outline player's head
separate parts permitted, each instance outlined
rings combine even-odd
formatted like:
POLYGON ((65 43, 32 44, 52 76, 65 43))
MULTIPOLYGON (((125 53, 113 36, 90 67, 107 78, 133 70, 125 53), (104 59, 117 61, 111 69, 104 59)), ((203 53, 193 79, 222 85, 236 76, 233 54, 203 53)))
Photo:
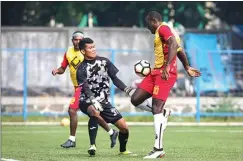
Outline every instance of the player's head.
POLYGON ((156 11, 152 11, 148 13, 145 19, 147 25, 149 30, 150 30, 152 34, 155 34, 156 29, 159 27, 162 20, 162 16, 157 12, 156 11))
POLYGON ((79 50, 79 41, 83 39, 84 38, 84 34, 80 31, 75 31, 72 35, 72 42, 75 49, 75 50, 79 50))
POLYGON ((85 58, 88 59, 92 59, 96 58, 96 48, 93 40, 87 37, 88 38, 83 38, 79 43, 79 48, 82 54, 84 54, 85 58))

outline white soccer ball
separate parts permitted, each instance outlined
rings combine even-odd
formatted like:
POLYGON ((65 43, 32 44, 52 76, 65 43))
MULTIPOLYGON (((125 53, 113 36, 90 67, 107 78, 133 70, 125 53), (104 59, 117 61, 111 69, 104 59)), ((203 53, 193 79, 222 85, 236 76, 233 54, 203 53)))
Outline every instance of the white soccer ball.
POLYGON ((62 125, 60 126, 69 126, 70 124, 70 120, 68 118, 64 118, 62 119, 60 124, 62 125))
POLYGON ((147 60, 142 60, 138 61, 136 64, 135 62, 134 69, 135 72, 138 76, 143 77, 144 77, 151 73, 151 69, 150 64, 147 60))

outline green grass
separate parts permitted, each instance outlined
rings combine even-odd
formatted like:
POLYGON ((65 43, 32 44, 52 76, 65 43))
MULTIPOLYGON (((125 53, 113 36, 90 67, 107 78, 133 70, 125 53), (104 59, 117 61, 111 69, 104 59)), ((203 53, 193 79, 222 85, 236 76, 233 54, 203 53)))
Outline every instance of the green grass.
MULTIPOLYGON (((201 117, 201 122, 243 122, 243 117, 201 117)), ((60 122, 60 120, 64 117, 59 117, 49 116, 51 117, 43 116, 28 116, 27 121, 56 121, 60 122)), ((139 122, 153 122, 153 116, 126 116, 124 117, 126 121, 139 122)), ((195 117, 186 117, 170 116, 169 121, 172 122, 196 122, 195 117)), ((1 116, 3 122, 21 122, 23 121, 23 117, 19 116, 1 116)), ((86 116, 80 116, 79 119, 79 121, 88 121, 88 117, 86 116)), ((67 115, 66 117, 68 117, 67 115)))
MULTIPOLYGON (((118 143, 114 149, 109 148, 110 141, 108 135, 104 130, 100 128, 97 138, 97 155, 94 157, 89 157, 87 151, 89 144, 87 126, 79 126, 77 136, 77 147, 70 149, 62 149, 59 145, 66 140, 69 135, 69 131, 68 127, 54 126, 2 126, 2 158, 10 158, 23 161, 71 161, 93 160, 100 161, 119 161, 117 160, 140 161, 151 149, 154 142, 154 134, 152 126, 130 126, 130 136, 128 144, 128 149, 138 155, 136 156, 118 156, 119 145, 118 143)), ((243 161, 243 127, 168 127, 164 135, 164 147, 166 152, 165 161, 227 161, 231 160, 238 161, 243 161)))

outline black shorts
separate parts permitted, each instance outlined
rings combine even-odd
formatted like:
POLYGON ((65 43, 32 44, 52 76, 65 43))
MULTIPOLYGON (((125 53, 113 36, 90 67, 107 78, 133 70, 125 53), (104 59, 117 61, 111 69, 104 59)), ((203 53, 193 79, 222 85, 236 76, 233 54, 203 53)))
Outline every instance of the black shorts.
MULTIPOLYGON (((101 103, 102 106, 104 110, 101 112, 100 113, 101 117, 108 123, 112 123, 113 124, 115 123, 122 118, 122 116, 118 110, 109 103, 105 104, 106 103, 101 103)), ((85 114, 89 116, 89 114, 87 112, 88 107, 92 104, 91 103, 87 103, 84 101, 80 102, 79 103, 79 107, 81 111, 85 114)))

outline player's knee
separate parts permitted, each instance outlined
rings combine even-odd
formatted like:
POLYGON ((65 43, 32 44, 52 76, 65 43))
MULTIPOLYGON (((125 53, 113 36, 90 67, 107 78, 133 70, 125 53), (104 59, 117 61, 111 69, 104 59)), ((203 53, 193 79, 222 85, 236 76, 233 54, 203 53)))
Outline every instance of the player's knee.
POLYGON ((88 110, 89 115, 94 117, 98 117, 99 116, 99 112, 94 108, 93 107, 89 107, 88 110))
POLYGON ((118 130, 122 133, 129 133, 129 131, 128 126, 123 126, 125 127, 122 127, 118 130))
POLYGON ((138 97, 136 95, 132 95, 131 100, 131 102, 134 106, 138 106, 140 103, 138 97))

